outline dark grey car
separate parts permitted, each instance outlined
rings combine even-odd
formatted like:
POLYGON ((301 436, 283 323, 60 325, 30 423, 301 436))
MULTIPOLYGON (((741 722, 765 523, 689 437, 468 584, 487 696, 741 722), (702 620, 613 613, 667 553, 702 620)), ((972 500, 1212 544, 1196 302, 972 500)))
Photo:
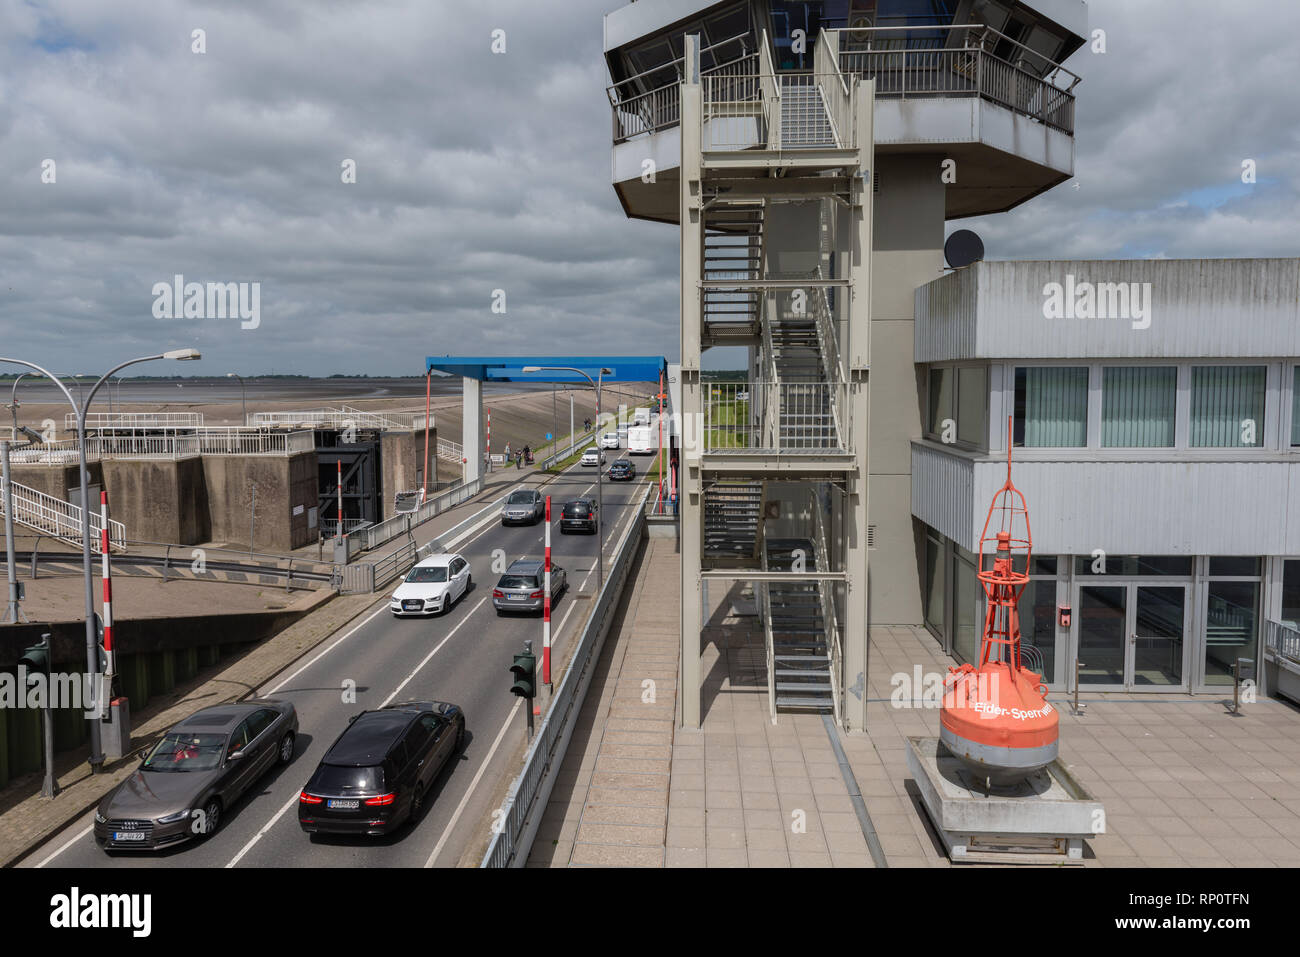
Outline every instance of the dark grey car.
POLYGON ((545 517, 545 501, 540 491, 533 489, 520 489, 511 493, 502 507, 501 520, 503 525, 518 524, 534 524, 545 517))
POLYGON ((292 703, 261 699, 204 708, 173 727, 154 745, 141 752, 143 760, 136 771, 101 800, 95 813, 94 840, 103 849, 152 850, 216 832, 224 813, 272 766, 292 761, 299 723, 292 703))
MULTIPOLYGON (((544 561, 521 559, 513 562, 502 576, 493 591, 493 605, 499 615, 508 612, 522 611, 539 612, 544 610, 544 561)), ((567 590, 567 571, 553 563, 551 569, 551 592, 553 601, 567 590)))

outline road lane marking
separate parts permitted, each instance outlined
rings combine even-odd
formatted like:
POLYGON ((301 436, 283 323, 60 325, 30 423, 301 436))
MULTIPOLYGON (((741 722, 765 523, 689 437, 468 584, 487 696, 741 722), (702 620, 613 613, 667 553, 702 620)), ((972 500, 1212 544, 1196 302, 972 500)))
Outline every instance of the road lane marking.
POLYGON ((353 634, 362 628, 382 612, 389 610, 386 604, 382 604, 377 609, 331 644, 283 680, 268 690, 262 692, 262 696, 274 694, 326 655, 353 634))
POLYGON ((283 807, 250 839, 233 859, 224 866, 232 869, 252 848, 278 821, 285 813, 299 801, 301 789, 296 789, 295 793, 283 807))
POLYGON ((93 824, 87 826, 81 831, 76 834, 57 850, 52 853, 35 866, 37 868, 43 868, 51 861, 63 853, 76 843, 92 832, 93 828, 93 824))
POLYGON ((416 675, 438 652, 473 615, 488 600, 488 596, 484 596, 448 633, 406 677, 388 697, 381 703, 380 708, 386 707, 416 675))
POLYGON ((506 733, 525 699, 521 697, 517 699, 507 716, 488 752, 437 843, 424 864, 426 868, 432 867, 443 849, 500 745, 506 733))

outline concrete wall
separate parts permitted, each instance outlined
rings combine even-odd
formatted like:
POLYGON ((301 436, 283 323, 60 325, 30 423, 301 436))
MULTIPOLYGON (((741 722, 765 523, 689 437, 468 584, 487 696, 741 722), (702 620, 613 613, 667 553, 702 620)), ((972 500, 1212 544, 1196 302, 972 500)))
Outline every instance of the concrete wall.
MULTIPOLYGON (((380 474, 382 518, 389 519, 395 514, 395 496, 397 492, 420 487, 420 460, 424 453, 425 437, 423 430, 412 432, 389 432, 382 435, 380 445, 380 474)), ((429 480, 428 486, 432 491, 437 481, 436 429, 430 428, 428 446, 429 461, 427 465, 429 480)))
POLYGON ((105 459, 102 464, 112 519, 123 522, 129 540, 165 543, 192 544, 210 540, 210 526, 207 490, 202 458, 194 456, 175 460, 148 459, 105 459))
POLYGON ((916 536, 911 517, 911 441, 921 436, 922 382, 913 361, 915 289, 941 276, 943 260, 945 189, 940 180, 940 156, 877 156, 880 191, 876 194, 872 261, 871 392, 868 460, 869 484, 868 524, 876 526, 870 568, 870 611, 872 624, 921 624, 923 620, 916 536))
POLYGON ((203 467, 208 491, 211 540, 249 546, 250 511, 253 501, 252 488, 256 484, 256 514, 253 518, 253 549, 288 550, 309 544, 317 538, 316 530, 308 527, 308 512, 318 504, 317 456, 313 451, 289 456, 204 456, 203 467))
MULTIPOLYGON (((68 501, 68 489, 79 488, 78 468, 75 464, 70 466, 32 465, 19 465, 11 462, 11 468, 14 483, 26 486, 64 501, 68 501)), ((103 470, 99 462, 90 462, 87 466, 90 486, 103 485, 103 470)))

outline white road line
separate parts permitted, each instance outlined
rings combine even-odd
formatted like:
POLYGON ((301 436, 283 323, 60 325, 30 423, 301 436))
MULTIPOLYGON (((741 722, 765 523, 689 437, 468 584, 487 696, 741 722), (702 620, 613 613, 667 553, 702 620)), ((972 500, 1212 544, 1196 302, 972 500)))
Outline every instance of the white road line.
POLYGON ((455 634, 463 625, 467 623, 476 611, 488 600, 488 596, 484 596, 447 634, 406 677, 388 697, 381 703, 380 708, 386 707, 414 677, 455 634))
POLYGON ((35 866, 37 869, 42 868, 76 843, 92 832, 93 828, 93 824, 89 825, 70 839, 57 850, 52 853, 35 866))
POLYGON ((260 696, 272 695, 298 676, 326 655, 353 634, 362 628, 382 612, 387 611, 387 604, 382 604, 377 609, 335 641, 283 680, 270 689, 262 692, 260 696))
MULTIPOLYGON (((410 681, 428 661, 432 658, 487 599, 486 595, 461 620, 447 635, 420 663, 384 701, 379 707, 385 707, 410 681)), ((293 797, 257 832, 231 861, 224 866, 232 869, 252 848, 299 800, 299 794, 295 793, 293 797)))
POLYGON ((508 714, 493 743, 437 843, 423 866, 432 867, 442 851, 501 743, 506 733, 525 699, 518 698, 508 714))
POLYGON ((290 799, 244 846, 233 859, 224 866, 232 869, 252 848, 278 821, 283 815, 299 801, 300 791, 296 791, 290 799))

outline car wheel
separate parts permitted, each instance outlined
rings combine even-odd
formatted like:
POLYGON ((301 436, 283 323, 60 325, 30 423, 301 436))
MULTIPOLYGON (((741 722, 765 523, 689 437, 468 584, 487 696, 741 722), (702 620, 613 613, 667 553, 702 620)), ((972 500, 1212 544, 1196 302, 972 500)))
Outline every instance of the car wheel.
POLYGON ((423 803, 424 790, 417 781, 412 797, 408 816, 408 820, 414 824, 420 813, 423 803))
POLYGON ((460 754, 464 751, 466 743, 466 730, 465 725, 462 721, 459 728, 455 745, 455 751, 460 754))
POLYGON ((220 824, 221 810, 221 802, 215 798, 211 798, 203 809, 203 826, 202 835, 205 839, 212 836, 217 830, 220 824))
POLYGON ((279 763, 286 766, 293 758, 295 746, 295 735, 291 732, 287 732, 279 743, 278 757, 279 763))

